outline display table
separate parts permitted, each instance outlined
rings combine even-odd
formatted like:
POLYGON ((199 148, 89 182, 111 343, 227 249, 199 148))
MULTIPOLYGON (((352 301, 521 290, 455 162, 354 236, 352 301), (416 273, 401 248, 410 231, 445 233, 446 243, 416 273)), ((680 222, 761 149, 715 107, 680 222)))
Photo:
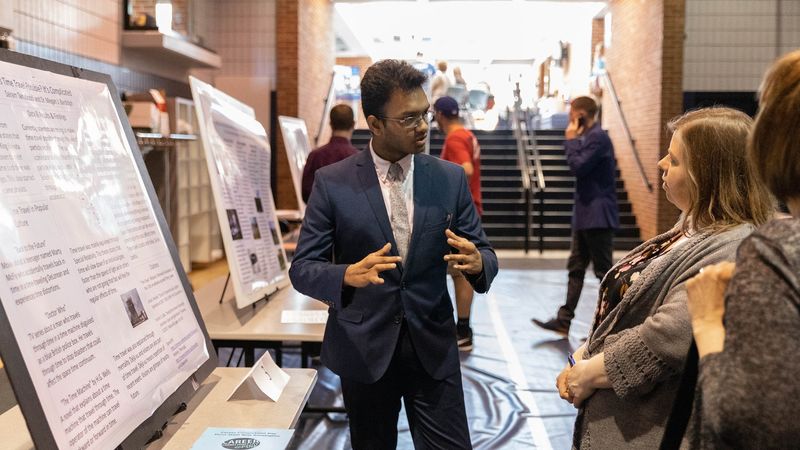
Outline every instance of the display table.
MULTIPOLYGON (((245 352, 245 365, 250 368, 255 362, 254 354, 255 348, 273 348, 279 350, 288 341, 300 342, 303 353, 302 363, 305 368, 310 343, 317 345, 323 341, 325 324, 281 323, 281 315, 283 310, 328 310, 327 306, 323 303, 301 294, 289 286, 272 295, 267 302, 262 300, 256 303, 254 307, 250 306, 240 309, 236 308, 233 285, 228 284, 223 302, 219 303, 226 277, 222 276, 207 284, 195 292, 195 297, 210 338, 216 347, 242 347, 245 352)), ((280 351, 275 358, 278 365, 282 365, 280 351)))
MULTIPOLYGON (((145 447, 149 450, 172 449, 188 450, 208 427, 239 428, 268 428, 289 429, 294 427, 313 387, 317 379, 317 371, 312 369, 285 369, 291 379, 277 402, 265 400, 244 400, 226 401, 249 370, 245 368, 217 368, 203 383, 187 405, 187 409, 173 417, 164 430, 164 436, 145 447)), ((29 450, 34 447, 18 405, 0 416, 0 435, 3 439, 2 448, 9 450, 29 450)))

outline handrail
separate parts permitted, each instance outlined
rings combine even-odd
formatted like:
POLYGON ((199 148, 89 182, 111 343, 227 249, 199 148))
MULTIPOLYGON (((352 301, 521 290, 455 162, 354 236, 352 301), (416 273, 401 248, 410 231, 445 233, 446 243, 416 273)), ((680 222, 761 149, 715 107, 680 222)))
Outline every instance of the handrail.
MULTIPOLYGON (((541 160, 536 142, 535 130, 527 128, 527 119, 524 121, 526 137, 528 141, 526 148, 526 160, 529 148, 533 157, 536 174, 536 178, 538 190, 533 194, 538 197, 539 201, 538 228, 539 232, 538 235, 539 253, 542 254, 544 250, 544 233, 545 211, 544 198, 546 185, 541 160)), ((530 216, 530 204, 533 199, 529 196, 526 202, 529 205, 526 209, 530 216)), ((530 229, 530 218, 525 222, 528 223, 528 229, 530 229)), ((525 249, 527 254, 529 245, 526 243, 525 249)), ((530 234, 528 230, 526 237, 530 234)))
POLYGON ((520 169, 520 175, 523 188, 523 198, 525 205, 525 222, 524 245, 524 251, 526 255, 530 247, 531 210, 531 202, 532 192, 530 178, 530 170, 521 135, 521 129, 519 119, 519 108, 516 104, 511 110, 512 128, 516 142, 518 165, 520 169))
POLYGON ((629 127, 622 108, 621 103, 618 97, 609 72, 607 70, 603 73, 602 77, 612 97, 613 102, 616 106, 619 115, 632 150, 633 155, 643 182, 649 192, 653 192, 653 187, 650 182, 641 160, 629 127))
POLYGON ((537 147, 535 143, 535 131, 527 128, 526 125, 525 133, 529 140, 531 150, 534 161, 534 166, 536 174, 537 187, 539 191, 543 191, 546 187, 545 179, 543 174, 543 170, 539 153, 537 147))
POLYGON ((538 194, 540 206, 538 218, 539 238, 539 252, 542 253, 544 248, 544 190, 545 184, 538 151, 533 143, 534 138, 528 131, 518 102, 511 111, 512 125, 517 145, 517 153, 524 193, 525 214, 524 251, 526 255, 530 248, 531 232, 531 218, 533 197, 538 194), (533 150, 537 176, 536 180, 537 188, 535 193, 532 188, 532 177, 528 154, 528 144, 533 150), (525 142, 526 138, 529 142, 525 142))
POLYGON ((525 152, 522 136, 522 131, 519 125, 519 109, 516 107, 511 109, 512 119, 512 127, 517 145, 517 152, 518 164, 520 169, 523 188, 528 191, 531 191, 530 172, 529 164, 525 152))
MULTIPOLYGON (((523 118, 517 117, 516 127, 520 129, 520 134, 523 141, 523 152, 526 163, 529 163, 529 156, 533 158, 535 177, 530 171, 529 165, 526 167, 527 176, 535 181, 536 185, 536 191, 526 191, 526 232, 524 248, 526 255, 529 249, 531 223, 530 216, 534 197, 538 197, 538 206, 539 208, 537 216, 538 221, 537 225, 538 231, 538 248, 540 255, 544 250, 545 218, 545 194, 546 184, 541 159, 536 142, 536 138, 535 131, 528 127, 528 123, 527 118, 523 118)), ((519 103, 515 103, 515 108, 518 115, 522 113, 519 103)))

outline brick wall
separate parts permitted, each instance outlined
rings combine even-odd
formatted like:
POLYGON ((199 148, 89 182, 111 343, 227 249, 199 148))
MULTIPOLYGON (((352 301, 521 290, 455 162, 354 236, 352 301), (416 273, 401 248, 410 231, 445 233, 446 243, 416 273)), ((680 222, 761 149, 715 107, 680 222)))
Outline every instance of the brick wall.
POLYGON ((189 23, 191 19, 190 15, 191 13, 190 9, 191 5, 189 0, 171 0, 173 10, 172 19, 172 29, 177 32, 185 36, 189 36, 189 23))
MULTIPOLYGON (((358 67, 360 76, 362 77, 370 65, 374 64, 371 58, 367 56, 362 57, 340 57, 336 58, 336 64, 338 65, 358 67)), ((356 129, 364 129, 368 128, 365 117, 364 117, 360 101, 359 101, 355 112, 357 120, 356 125, 356 129)))
POLYGON ((207 11, 213 17, 206 17, 196 25, 200 32, 204 33, 209 40, 210 46, 221 56, 223 63, 222 68, 214 73, 215 76, 224 76, 235 77, 242 76, 265 77, 275 80, 276 4, 275 0, 227 0, 211 4, 207 11))
POLYGON ((320 122, 325 106, 323 102, 329 91, 335 59, 334 52, 333 15, 333 6, 331 0, 300 0, 299 19, 298 23, 299 27, 298 63, 299 67, 298 80, 298 103, 299 117, 305 119, 312 144, 315 136, 320 133, 319 144, 326 143, 330 136, 330 130, 327 124, 327 115, 320 130, 320 122))
MULTIPOLYGON (((295 116, 305 120, 312 143, 318 130, 324 107, 323 101, 329 88, 334 61, 334 52, 332 22, 332 5, 330 0, 276 0, 276 10, 280 20, 276 21, 277 110, 279 115, 295 116)), ((291 176, 281 135, 277 134, 277 181, 276 201, 278 209, 292 209, 297 207, 291 176)), ((324 142, 330 134, 324 127, 320 142, 324 142)))
POLYGON ((629 143, 623 131, 619 116, 609 94, 603 98, 603 126, 608 129, 614 144, 618 162, 643 238, 647 239, 668 229, 677 220, 678 212, 666 199, 660 186, 660 173, 656 164, 668 148, 669 140, 664 130, 666 122, 682 111, 682 76, 684 0, 631 1, 613 0, 608 3, 612 16, 611 47, 606 50, 607 68, 613 80, 646 173, 653 187, 653 192, 648 192, 642 181, 629 143))
MULTIPOLYGON (((276 11, 280 18, 276 23, 276 70, 280 75, 276 80, 276 88, 277 94, 276 107, 279 115, 283 115, 297 117, 299 113, 298 92, 298 75, 299 71, 298 54, 299 37, 298 28, 299 19, 298 8, 298 0, 276 0, 276 11)), ((282 136, 279 131, 276 136, 276 190, 273 194, 275 198, 277 209, 292 209, 297 207, 291 176, 282 136)))
MULTIPOLYGON (((671 138, 664 130, 667 122, 673 118, 683 113, 683 74, 682 70, 684 58, 685 0, 664 0, 663 7, 663 30, 661 84, 661 120, 659 128, 662 137, 661 144, 657 150, 659 159, 665 155, 671 138)), ((659 213, 657 228, 658 233, 665 231, 673 226, 679 215, 679 210, 667 200, 661 188, 660 171, 655 179, 654 188, 660 192, 659 213)))
POLYGON ((16 39, 114 64, 120 64, 120 40, 122 25, 122 0, 63 0, 59 1, 28 0, 14 2, 13 21, 14 28, 13 35, 16 39))

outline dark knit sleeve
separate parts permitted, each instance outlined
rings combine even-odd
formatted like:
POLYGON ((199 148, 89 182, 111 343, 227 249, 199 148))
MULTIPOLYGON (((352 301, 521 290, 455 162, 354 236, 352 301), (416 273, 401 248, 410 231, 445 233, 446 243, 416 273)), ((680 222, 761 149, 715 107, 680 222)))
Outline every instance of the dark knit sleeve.
POLYGON ((686 289, 681 285, 672 290, 663 304, 652 317, 647 318, 643 324, 623 331, 607 339, 604 348, 604 362, 607 375, 615 394, 621 398, 644 395, 661 382, 680 373, 684 357, 691 342, 691 332, 686 305, 686 289))
POLYGON ((704 438, 713 440, 712 445, 733 445, 743 448, 790 448, 800 444, 800 427, 798 423, 800 412, 800 384, 797 380, 800 369, 800 322, 797 274, 776 241, 769 240, 763 235, 755 234, 743 242, 738 253, 736 271, 726 292, 724 351, 708 355, 700 360, 698 386, 702 393, 700 397, 704 438))

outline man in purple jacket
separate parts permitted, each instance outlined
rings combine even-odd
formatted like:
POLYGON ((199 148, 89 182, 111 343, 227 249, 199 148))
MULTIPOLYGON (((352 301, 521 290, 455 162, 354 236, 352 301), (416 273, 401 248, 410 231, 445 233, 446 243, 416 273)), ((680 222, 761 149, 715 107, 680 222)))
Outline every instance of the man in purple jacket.
POLYGON ((311 152, 308 157, 304 168, 302 180, 302 200, 307 203, 310 196, 316 171, 321 168, 344 159, 359 151, 350 143, 355 126, 354 113, 350 106, 343 104, 338 104, 330 110, 330 123, 332 134, 329 143, 311 152))
POLYGON ((567 162, 576 179, 576 186, 572 222, 572 241, 567 267, 569 277, 566 302, 558 311, 557 317, 545 322, 533 318, 535 324, 545 329, 567 336, 582 289, 586 269, 591 261, 595 275, 600 280, 612 266, 613 232, 619 225, 615 175, 616 165, 613 146, 608 136, 596 120, 598 109, 596 102, 591 97, 577 97, 571 102, 570 122, 565 132, 565 150, 567 162))

